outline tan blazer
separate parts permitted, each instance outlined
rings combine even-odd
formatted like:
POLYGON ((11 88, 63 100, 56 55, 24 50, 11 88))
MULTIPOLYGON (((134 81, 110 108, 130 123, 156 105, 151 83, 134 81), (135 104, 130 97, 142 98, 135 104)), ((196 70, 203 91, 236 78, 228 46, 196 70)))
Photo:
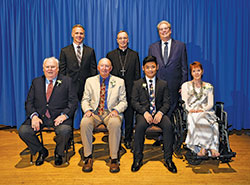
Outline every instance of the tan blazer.
MULTIPOLYGON (((110 112, 114 109, 118 111, 121 118, 122 119, 123 118, 123 114, 122 113, 126 110, 127 106, 126 94, 124 80, 118 77, 111 75, 110 76, 108 89, 107 104, 108 109, 110 112)), ((98 108, 100 97, 100 75, 96 75, 96 76, 91 77, 86 80, 85 88, 83 96, 81 103, 81 106, 84 113, 85 113, 90 110, 94 111, 98 108)))

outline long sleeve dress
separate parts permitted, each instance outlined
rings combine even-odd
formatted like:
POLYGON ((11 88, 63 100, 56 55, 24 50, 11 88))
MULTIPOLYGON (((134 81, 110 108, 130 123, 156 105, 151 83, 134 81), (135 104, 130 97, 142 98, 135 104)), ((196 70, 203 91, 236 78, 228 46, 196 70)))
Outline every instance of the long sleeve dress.
POLYGON ((202 88, 196 88, 191 81, 185 82, 182 86, 182 100, 185 101, 185 107, 188 112, 187 118, 187 122, 188 128, 187 136, 185 142, 188 145, 186 146, 196 153, 200 151, 201 147, 207 149, 213 149, 218 151, 219 147, 219 135, 217 118, 213 109, 214 102, 213 87, 210 83, 202 82, 202 88), (205 112, 193 113, 188 111, 193 110, 202 110, 205 112))

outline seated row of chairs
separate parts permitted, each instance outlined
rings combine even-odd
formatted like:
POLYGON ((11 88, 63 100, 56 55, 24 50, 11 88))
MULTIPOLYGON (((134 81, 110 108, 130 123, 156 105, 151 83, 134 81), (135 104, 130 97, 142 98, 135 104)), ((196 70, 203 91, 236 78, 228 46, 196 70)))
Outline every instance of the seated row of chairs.
MULTIPOLYGON (((196 165, 200 164, 204 160, 212 158, 209 156, 198 157, 196 154, 186 147, 184 142, 186 137, 187 131, 187 112, 184 107, 184 102, 180 101, 177 107, 172 116, 172 120, 174 131, 174 143, 173 147, 175 156, 179 158, 185 157, 189 164, 196 165)), ((224 110, 224 102, 216 102, 215 107, 214 105, 215 112, 218 118, 220 138, 219 139, 220 144, 219 149, 220 156, 216 158, 222 162, 230 162, 232 158, 236 156, 236 153, 231 150, 229 143, 229 130, 230 126, 228 125, 227 114, 224 110)), ((146 129, 146 137, 150 139, 156 139, 162 134, 162 130, 156 125, 152 125, 146 129)), ((66 164, 68 164, 68 149, 72 148, 74 156, 75 152, 75 148, 74 137, 73 128, 70 141, 65 149, 66 153, 65 157, 66 159, 66 164)), ((95 127, 93 133, 103 132, 108 133, 107 127, 103 124, 99 124, 99 125, 95 127)), ((55 130, 52 128, 45 128, 36 133, 40 136, 40 138, 43 145, 43 137, 42 132, 51 132, 55 130)), ((33 158, 31 154, 30 163, 33 163, 33 158)), ((120 156, 120 152, 118 152, 118 156, 120 156)))

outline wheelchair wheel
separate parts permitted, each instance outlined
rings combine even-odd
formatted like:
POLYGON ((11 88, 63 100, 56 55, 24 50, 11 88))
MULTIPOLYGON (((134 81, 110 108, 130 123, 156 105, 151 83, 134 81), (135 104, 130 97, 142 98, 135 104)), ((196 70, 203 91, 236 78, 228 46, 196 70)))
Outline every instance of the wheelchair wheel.
POLYGON ((182 117, 180 109, 176 109, 173 114, 173 119, 174 135, 174 142, 173 149, 175 153, 179 153, 180 149, 185 137, 185 134, 182 121, 182 117))

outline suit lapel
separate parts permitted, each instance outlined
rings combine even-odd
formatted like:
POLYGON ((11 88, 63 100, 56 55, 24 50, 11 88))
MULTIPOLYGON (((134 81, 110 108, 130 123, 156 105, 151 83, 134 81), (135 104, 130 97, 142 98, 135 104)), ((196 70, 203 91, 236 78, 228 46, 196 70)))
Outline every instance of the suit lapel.
POLYGON ((146 95, 149 101, 149 96, 148 85, 145 77, 144 76, 143 80, 142 84, 141 84, 144 92, 146 95), (143 84, 146 84, 146 86, 145 88, 143 84))
POLYGON ((98 105, 99 105, 100 97, 100 84, 101 86, 100 81, 100 75, 99 75, 95 78, 95 82, 92 84, 98 84, 94 87, 98 90, 94 91, 95 93, 95 95, 94 95, 98 101, 98 105))
POLYGON ((74 45, 72 43, 71 45, 70 52, 72 53, 74 57, 74 61, 77 62, 77 59, 76 54, 74 49, 74 45))
POLYGON ((173 55, 176 45, 176 42, 173 38, 172 41, 171 46, 170 53, 167 64, 167 65, 170 63, 168 62, 172 60, 170 60, 173 55))
POLYGON ((155 91, 155 100, 158 96, 159 87, 160 87, 158 78, 156 78, 155 91))
POLYGON ((114 88, 112 84, 114 80, 113 79, 112 75, 110 75, 109 83, 108 88, 108 92, 107 103, 108 103, 111 97, 112 92, 113 88, 114 88))
MULTIPOLYGON (((157 48, 158 46, 157 51, 159 51, 159 55, 161 59, 160 64, 161 62, 164 66, 164 60, 162 54, 162 46, 161 42, 162 44, 161 40, 160 40, 157 46, 157 48)), ((159 61, 158 60, 158 62, 159 62, 159 61)))
POLYGON ((46 84, 45 80, 46 80, 45 76, 43 75, 41 80, 41 84, 42 90, 41 88, 43 95, 43 99, 44 97, 45 102, 47 102, 46 93, 46 84))
POLYGON ((81 62, 81 66, 84 66, 82 65, 84 61, 85 45, 83 43, 82 55, 81 62))

